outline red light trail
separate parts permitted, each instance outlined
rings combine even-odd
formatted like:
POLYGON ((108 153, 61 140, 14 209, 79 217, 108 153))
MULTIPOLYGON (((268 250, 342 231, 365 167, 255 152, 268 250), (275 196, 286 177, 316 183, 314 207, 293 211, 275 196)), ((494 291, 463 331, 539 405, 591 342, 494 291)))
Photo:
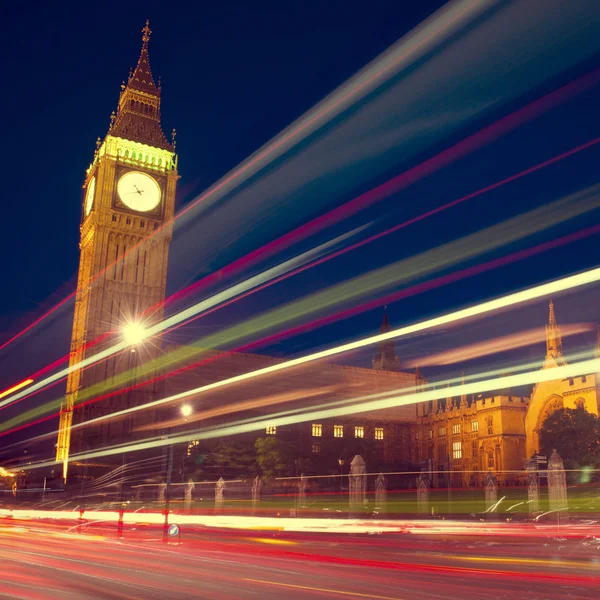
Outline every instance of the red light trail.
MULTIPOLYGON (((148 309, 145 313, 156 310, 162 305, 174 302, 199 289, 217 281, 274 254, 305 238, 318 232, 339 220, 344 219, 417 181, 504 134, 509 130, 597 84, 600 79, 600 70, 595 70, 536 100, 475 133, 431 158, 373 189, 303 225, 211 274, 180 292, 174 294, 168 299, 148 309)), ((128 250, 126 257, 199 204, 221 189, 260 160, 275 150, 359 91, 404 57, 399 57, 396 62, 377 73, 326 109, 282 138, 206 192, 164 224, 150 236, 128 250)), ((0 351, 29 331, 75 296, 75 290, 43 315, 1 345, 0 351)), ((88 281, 88 285, 116 264, 116 260, 88 281)))
MULTIPOLYGON (((168 333, 184 325, 211 314, 236 302, 300 273, 324 263, 330 260, 404 228, 474 198, 496 189, 565 159, 600 143, 600 137, 597 137, 510 176, 421 214, 381 232, 375 234, 290 271, 247 291, 181 323, 175 325, 160 334, 168 333)), ((40 375, 68 360, 69 353, 31 375, 31 378, 38 379, 40 375)), ((192 289, 219 273, 219 271, 175 294, 164 302, 172 301, 174 297, 182 294, 187 295, 193 291, 192 289)), ((112 334, 108 332, 85 344, 86 348, 92 347, 112 334)), ((561 240, 567 240, 562 243, 570 243, 570 236, 549 242, 551 246, 561 240)), ((579 233, 585 236, 595 234, 589 228, 579 233)), ((105 399, 123 391, 109 393, 99 398, 105 399)), ((18 401, 30 398, 41 390, 37 390, 31 394, 22 398, 18 401)), ((395 299, 390 297, 384 303, 393 301, 395 299)), ((166 376, 161 376, 152 381, 163 379, 166 376)), ((348 317, 355 313, 346 311, 348 317)), ((126 388, 126 390, 133 389, 138 386, 126 388)), ((374 308, 381 305, 380 303, 372 306, 374 308)), ((317 326, 319 322, 315 322, 312 326, 317 326)), ((428 282, 420 285, 427 285, 432 282, 428 282)), ((188 366, 182 370, 188 370, 188 366)), ((83 406, 86 402, 77 406, 83 406)), ((1 410, 6 407, 0 407, 1 410)))
MULTIPOLYGON (((84 401, 75 405, 75 409, 137 389, 213 362, 230 354, 244 352, 309 331, 370 310, 391 302, 396 301, 438 288, 487 271, 504 266, 585 238, 600 233, 600 224, 598 224, 544 243, 446 275, 422 283, 334 314, 278 333, 225 352, 203 359, 192 364, 170 372, 130 386, 110 392, 101 396, 84 401)), ((34 425, 40 424, 60 415, 60 412, 56 412, 30 423, 26 423, 0 433, 0 438, 34 425)))
MULTIPOLYGON (((136 250, 148 240, 159 234, 173 223, 209 197, 224 187, 238 176, 246 172, 263 158, 269 155, 332 111, 362 90, 382 75, 393 68, 411 53, 418 49, 445 28, 451 26, 467 12, 469 6, 466 4, 465 8, 441 27, 436 29, 408 52, 399 56, 390 64, 378 70, 360 84, 343 95, 330 105, 287 134, 254 157, 212 188, 200 196, 188 206, 183 209, 175 216, 164 223, 146 239, 133 246, 125 256, 129 255, 136 250)), ((38 324, 64 304, 77 293, 74 291, 54 307, 24 329, 0 345, 0 351, 38 324)), ((115 261, 88 281, 88 285, 120 261, 115 261)))

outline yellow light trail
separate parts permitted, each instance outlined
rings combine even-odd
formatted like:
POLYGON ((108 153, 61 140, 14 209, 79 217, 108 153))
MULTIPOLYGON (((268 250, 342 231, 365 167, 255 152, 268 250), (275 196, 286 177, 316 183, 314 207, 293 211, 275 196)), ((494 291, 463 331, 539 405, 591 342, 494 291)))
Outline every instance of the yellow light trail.
MULTIPOLYGON (((393 392, 389 394, 377 394, 354 399, 358 404, 342 407, 315 409, 295 416, 273 418, 270 414, 251 423, 233 424, 207 430, 188 431, 169 438, 153 438, 131 444, 108 447, 90 452, 79 453, 72 456, 70 460, 84 460, 97 457, 132 452, 202 439, 210 439, 261 430, 267 425, 274 426, 284 426, 318 419, 322 419, 374 411, 454 396, 471 395, 507 388, 569 378, 594 373, 600 371, 600 359, 596 358, 568 365, 500 377, 472 383, 408 394, 393 392)), ((49 466, 57 463, 53 460, 25 466, 24 470, 49 466)))
POLYGON ((27 379, 7 389, 0 393, 0 399, 5 397, 33 383, 34 379, 27 379))
POLYGON ((116 417, 164 404, 223 387, 319 360, 388 340, 402 337, 454 323, 553 294, 592 283, 600 280, 600 267, 589 271, 537 286, 438 317, 387 332, 379 334, 308 355, 215 382, 176 394, 139 406, 132 407, 92 421, 88 421, 88 424, 110 417, 116 417))
MULTIPOLYGON (((600 185, 596 185, 452 242, 400 261, 292 302, 224 330, 197 340, 194 344, 178 349, 138 367, 115 376, 109 383, 103 382, 91 386, 79 392, 76 402, 82 402, 127 384, 135 377, 139 381, 146 376, 151 377, 167 368, 207 353, 207 348, 219 348, 259 333, 293 322, 307 315, 332 308, 339 304, 419 279, 435 272, 516 241, 598 208, 600 204, 600 185)), ((276 276, 271 269, 174 315, 148 329, 147 336, 156 336, 166 329, 181 323, 238 294, 276 276)), ((83 368, 126 348, 126 343, 120 343, 71 366, 45 380, 50 383, 74 370, 83 368)), ((28 412, 19 422, 30 419, 57 408, 62 403, 62 398, 28 412)), ((277 267, 277 273, 291 268, 288 261, 277 267)), ((15 401, 21 397, 18 393, 0 405, 15 401)), ((35 388, 41 388, 46 383, 40 382, 35 388)))
MULTIPOLYGON (((152 337, 177 324, 264 283, 301 266, 323 255, 333 247, 366 228, 368 224, 352 230, 282 263, 212 296, 196 304, 193 312, 189 309, 171 317, 144 331, 144 338, 152 337)), ((66 368, 40 381, 27 391, 16 394, 0 403, 0 407, 7 405, 66 376, 71 372, 82 369, 131 347, 131 341, 126 335, 124 340, 104 350, 66 368)), ((14 385, 14 389, 7 390, 0 398, 21 389, 14 385)), ((137 335, 141 335, 138 330, 137 335)))
MULTIPOLYGON (((403 394, 440 387, 448 387, 458 383, 464 383, 470 381, 481 380, 497 376, 539 368, 539 361, 532 361, 527 363, 521 363, 517 365, 506 365, 501 368, 493 369, 487 371, 468 374, 442 380, 429 381, 426 385, 412 386, 402 388, 403 394)), ((72 425, 72 430, 93 425, 108 419, 117 418, 128 414, 129 410, 125 410, 98 417, 84 422, 72 425)), ((584 352, 569 354, 566 358, 568 363, 591 358, 592 350, 584 352)), ((295 408, 271 414, 271 418, 275 418, 298 414, 302 412, 303 408, 295 408)), ((346 406, 358 400, 355 398, 351 398, 329 402, 325 406, 329 408, 340 406, 346 406)), ((57 436, 55 432, 50 432, 27 439, 27 444, 57 436)), ((210 417, 216 414, 227 413, 229 409, 229 404, 219 408, 207 410, 206 417, 210 417)), ((2 448, 3 453, 21 445, 25 442, 16 442, 2 448)), ((251 423, 254 418, 248 418, 237 421, 238 424, 251 423)), ((277 394, 273 399, 273 404, 279 404, 279 398, 277 394)), ((149 405, 142 405, 139 410, 149 407, 149 405)), ((267 405, 268 401, 259 405, 262 406, 267 405)), ((326 392, 330 392, 331 388, 326 388, 326 392)), ((194 413, 195 416, 203 413, 194 413)), ((249 406, 250 409, 256 406, 249 406)))

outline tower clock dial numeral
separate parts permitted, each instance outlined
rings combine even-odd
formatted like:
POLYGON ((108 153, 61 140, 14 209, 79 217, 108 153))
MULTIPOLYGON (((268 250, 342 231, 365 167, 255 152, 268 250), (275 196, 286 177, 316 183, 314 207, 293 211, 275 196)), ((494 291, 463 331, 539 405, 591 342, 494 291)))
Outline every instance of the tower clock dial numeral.
POLYGON ((117 187, 117 192, 120 200, 130 209, 140 212, 146 212, 155 208, 159 205, 161 197, 161 191, 159 186, 155 179, 145 173, 134 171, 130 171, 122 176, 118 182, 117 187))
POLYGON ((85 216, 88 216, 91 211, 93 206, 94 196, 96 184, 96 177, 94 176, 89 183, 87 188, 85 200, 85 216))

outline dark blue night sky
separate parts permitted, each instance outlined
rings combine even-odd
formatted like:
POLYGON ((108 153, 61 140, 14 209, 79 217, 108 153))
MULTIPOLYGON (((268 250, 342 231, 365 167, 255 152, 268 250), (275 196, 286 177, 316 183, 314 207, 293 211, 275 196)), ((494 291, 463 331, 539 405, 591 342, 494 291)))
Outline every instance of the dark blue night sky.
MULTIPOLYGON (((181 176, 177 205, 181 208, 441 6, 442 2, 355 1, 241 2, 225 1, 194 3, 80 3, 73 12, 47 3, 10 8, 0 38, 3 69, 3 227, 0 246, 3 258, 0 330, 5 340, 74 289, 77 268, 81 186, 98 137, 105 136, 121 83, 138 58, 143 21, 148 17, 153 31, 150 53, 153 74, 162 78, 163 129, 176 127, 181 176)), ((600 144, 548 168, 418 224, 290 281, 284 288, 269 290, 186 331, 196 337, 283 301, 451 241, 597 183, 600 144)), ((339 232, 369 221, 378 230, 469 193, 600 136, 598 85, 490 144, 350 220, 339 232)), ((176 263, 186 253, 185 228, 172 252, 169 283, 171 293, 200 275, 220 267, 297 225, 414 165, 516 108, 599 67, 599 55, 591 55, 539 85, 407 159, 400 156, 383 172, 367 177, 343 194, 328 199, 326 189, 319 189, 315 206, 300 195, 294 218, 276 212, 229 240, 208 260, 198 257, 198 266, 187 270, 176 263)), ((597 265, 598 235, 433 292, 408 299, 388 307, 393 325, 400 324, 597 265)), ((376 331, 382 313, 381 308, 263 350, 286 355, 376 331)), ((479 259, 489 259, 598 223, 597 210, 479 259)), ((562 321, 597 319, 596 302, 565 302, 556 306, 562 321)), ((44 346, 68 348, 68 308, 58 329, 44 332, 44 346)), ((539 304, 534 311, 512 320, 513 326, 543 325, 546 310, 539 304)), ((203 237, 201 222, 195 221, 193 236, 203 237)), ((439 341, 419 351, 437 350, 439 341)), ((353 359, 366 364, 368 354, 353 359)), ((225 237, 228 224, 220 223, 225 237)))

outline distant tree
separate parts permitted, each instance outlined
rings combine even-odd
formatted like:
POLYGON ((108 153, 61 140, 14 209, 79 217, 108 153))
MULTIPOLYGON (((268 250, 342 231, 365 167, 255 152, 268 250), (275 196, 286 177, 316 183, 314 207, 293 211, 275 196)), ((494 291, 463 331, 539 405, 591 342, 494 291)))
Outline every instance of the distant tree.
POLYGON ((252 442, 239 441, 221 442, 214 445, 199 445, 191 447, 185 461, 185 469, 186 477, 203 477, 222 476, 226 478, 231 477, 250 477, 255 475, 257 471, 256 454, 252 442))
POLYGON ((549 457, 555 448, 563 460, 566 469, 581 469, 585 467, 599 468, 600 464, 600 418, 582 408, 570 409, 563 408, 556 411, 547 417, 540 430, 540 448, 543 454, 549 457))
POLYGON ((287 475, 290 469, 290 463, 294 460, 289 446, 273 436, 255 439, 256 461, 263 478, 267 481, 274 479, 276 477, 287 475))
POLYGON ((228 443, 219 443, 213 451, 213 459, 218 467, 220 467, 221 475, 233 475, 243 477, 250 477, 256 474, 257 469, 256 454, 253 447, 252 442, 239 441, 228 443))

